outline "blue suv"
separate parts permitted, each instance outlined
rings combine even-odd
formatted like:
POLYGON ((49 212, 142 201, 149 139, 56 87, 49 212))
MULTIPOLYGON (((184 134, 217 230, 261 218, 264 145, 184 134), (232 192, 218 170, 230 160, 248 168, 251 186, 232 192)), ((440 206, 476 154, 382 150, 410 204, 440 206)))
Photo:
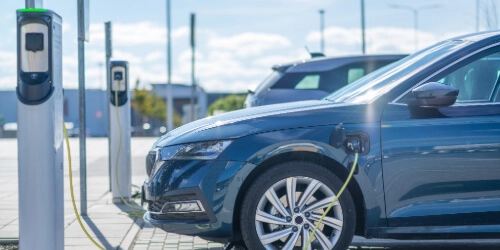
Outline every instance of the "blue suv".
POLYGON ((236 111, 192 122, 166 134, 154 144, 147 158, 148 179, 143 183, 143 201, 148 203, 148 211, 144 217, 146 221, 168 232, 193 235, 221 242, 238 242, 250 249, 302 249, 311 241, 307 249, 347 249, 354 234, 366 237, 409 239, 500 237, 500 30, 462 36, 440 42, 366 76, 321 100, 286 103, 236 111), (325 209, 336 198, 352 169, 355 174, 331 210, 325 209), (312 233, 317 224, 318 230, 312 233))

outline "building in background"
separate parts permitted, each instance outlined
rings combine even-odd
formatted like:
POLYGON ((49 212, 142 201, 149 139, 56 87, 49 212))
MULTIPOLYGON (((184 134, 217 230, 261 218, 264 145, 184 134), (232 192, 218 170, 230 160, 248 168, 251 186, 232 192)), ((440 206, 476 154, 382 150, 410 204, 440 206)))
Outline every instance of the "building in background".
MULTIPOLYGON (((174 109, 177 114, 181 115, 183 124, 191 122, 191 108, 190 103, 192 88, 190 85, 172 83, 172 93, 173 99, 174 109)), ((195 102, 195 113, 194 120, 200 119, 205 117, 207 111, 208 105, 208 101, 207 94, 202 87, 197 86, 195 92, 194 98, 195 102)), ((167 85, 164 83, 151 83, 153 93, 165 100, 167 95, 166 88, 167 85)))

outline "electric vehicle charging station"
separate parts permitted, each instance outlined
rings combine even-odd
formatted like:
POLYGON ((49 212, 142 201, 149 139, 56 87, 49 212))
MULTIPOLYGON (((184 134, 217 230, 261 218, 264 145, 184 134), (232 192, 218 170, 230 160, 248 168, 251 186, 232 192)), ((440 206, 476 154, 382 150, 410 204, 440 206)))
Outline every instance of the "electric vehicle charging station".
POLYGON ((110 130, 109 137, 111 172, 110 171, 112 194, 114 203, 119 203, 123 200, 128 202, 131 195, 131 164, 130 143, 131 127, 130 100, 128 94, 128 88, 129 84, 128 77, 128 62, 124 61, 112 60, 109 65, 110 69, 110 78, 108 89, 110 91, 109 108, 109 112, 110 130))
POLYGON ((62 73, 62 18, 57 14, 49 10, 29 8, 17 10, 17 52, 18 60, 17 65, 18 79, 16 91, 18 100, 17 105, 18 133, 18 174, 19 196, 19 232, 20 238, 19 245, 20 249, 64 249, 63 160, 63 108, 62 73))

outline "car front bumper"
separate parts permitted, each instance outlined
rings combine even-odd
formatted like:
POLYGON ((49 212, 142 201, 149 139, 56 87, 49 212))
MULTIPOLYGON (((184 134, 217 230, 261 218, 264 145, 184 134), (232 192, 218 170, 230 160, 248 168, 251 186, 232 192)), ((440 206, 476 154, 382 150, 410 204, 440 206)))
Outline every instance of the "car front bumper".
POLYGON ((148 211, 144 216, 145 221, 168 232, 189 235, 196 235, 204 238, 217 239, 228 239, 232 237, 232 228, 233 212, 237 195, 243 179, 237 177, 239 172, 248 163, 243 162, 220 160, 166 160, 154 176, 150 176, 142 185, 142 201, 148 203, 148 211), (171 211, 168 204, 174 204, 199 204, 199 210, 193 211, 171 211))

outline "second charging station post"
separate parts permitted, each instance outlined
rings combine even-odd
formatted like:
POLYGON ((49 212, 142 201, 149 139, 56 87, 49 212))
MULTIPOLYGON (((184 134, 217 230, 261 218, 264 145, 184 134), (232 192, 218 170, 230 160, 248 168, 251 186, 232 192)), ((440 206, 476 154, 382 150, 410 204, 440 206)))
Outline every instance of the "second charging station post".
POLYGON ((125 201, 128 202, 131 196, 131 167, 130 138, 131 132, 130 130, 131 122, 129 90, 128 75, 128 62, 115 60, 110 62, 110 78, 108 89, 110 91, 109 108, 109 117, 110 125, 109 138, 111 173, 110 174, 113 202, 118 203, 125 201))

